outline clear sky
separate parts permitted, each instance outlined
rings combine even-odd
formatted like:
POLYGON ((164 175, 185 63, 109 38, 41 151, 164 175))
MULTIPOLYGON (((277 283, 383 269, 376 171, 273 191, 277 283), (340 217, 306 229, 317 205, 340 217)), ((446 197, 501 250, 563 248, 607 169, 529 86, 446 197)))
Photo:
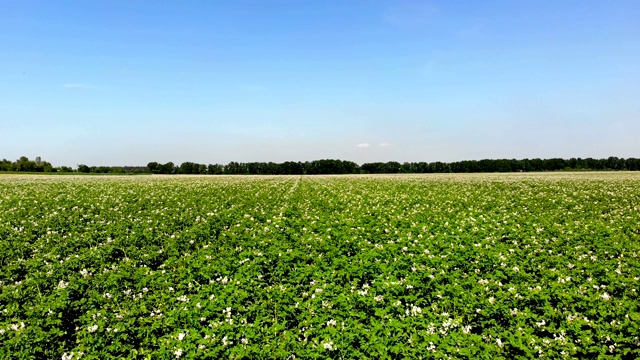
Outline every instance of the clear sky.
POLYGON ((358 162, 385 161, 452 161, 483 158, 640 157, 640 1, 378 1, 266 0, 244 1, 36 1, 0 1, 0 158, 40 157, 56 165, 145 165, 151 161, 180 163, 184 161, 225 164, 231 161, 299 161, 334 158, 358 162))

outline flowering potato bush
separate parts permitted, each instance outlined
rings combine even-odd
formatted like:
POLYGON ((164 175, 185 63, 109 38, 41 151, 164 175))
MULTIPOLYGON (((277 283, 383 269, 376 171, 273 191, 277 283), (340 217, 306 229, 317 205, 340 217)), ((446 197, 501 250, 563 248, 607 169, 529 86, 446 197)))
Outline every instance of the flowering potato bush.
POLYGON ((350 176, 302 177, 64 177, 26 176, 0 177, 0 358, 41 359, 83 359, 352 358, 578 358, 606 356, 631 359, 640 356, 640 258, 640 176, 630 173, 586 174, 350 176))

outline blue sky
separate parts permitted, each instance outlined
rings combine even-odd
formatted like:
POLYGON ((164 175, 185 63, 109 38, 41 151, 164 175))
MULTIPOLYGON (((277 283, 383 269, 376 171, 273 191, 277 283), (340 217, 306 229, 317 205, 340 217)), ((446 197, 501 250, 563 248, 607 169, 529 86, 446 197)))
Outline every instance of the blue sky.
POLYGON ((40 157, 57 165, 144 165, 151 161, 217 163, 233 161, 277 161, 337 158, 360 163, 374 161, 449 161, 490 158, 609 157, 640 157, 640 2, 634 1, 197 1, 1 1, 0 6, 0 158, 40 157))

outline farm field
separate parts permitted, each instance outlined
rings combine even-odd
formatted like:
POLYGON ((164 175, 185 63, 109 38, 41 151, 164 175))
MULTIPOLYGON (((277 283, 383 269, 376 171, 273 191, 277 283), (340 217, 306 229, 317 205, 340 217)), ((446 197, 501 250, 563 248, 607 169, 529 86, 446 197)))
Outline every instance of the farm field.
POLYGON ((607 356, 632 359, 640 356, 640 172, 591 173, 308 176, 0 176, 0 359, 172 359, 195 358, 295 359, 444 358, 458 359, 573 358, 607 356))

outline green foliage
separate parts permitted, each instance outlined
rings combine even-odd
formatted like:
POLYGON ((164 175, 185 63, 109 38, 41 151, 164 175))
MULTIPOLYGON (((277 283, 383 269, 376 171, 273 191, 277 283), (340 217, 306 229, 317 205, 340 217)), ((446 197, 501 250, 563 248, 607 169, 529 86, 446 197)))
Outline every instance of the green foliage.
POLYGON ((33 161, 29 160, 27 157, 23 156, 17 160, 13 162, 5 159, 0 160, 0 171, 15 172, 45 172, 49 173, 57 171, 49 162, 43 161, 38 157, 33 161))
POLYGON ((486 359, 640 357, 640 301, 637 290, 640 277, 640 177, 632 174, 578 174, 533 176, 522 175, 286 177, 0 177, 0 358, 102 359, 253 358, 342 358, 371 359, 427 358, 486 359))

